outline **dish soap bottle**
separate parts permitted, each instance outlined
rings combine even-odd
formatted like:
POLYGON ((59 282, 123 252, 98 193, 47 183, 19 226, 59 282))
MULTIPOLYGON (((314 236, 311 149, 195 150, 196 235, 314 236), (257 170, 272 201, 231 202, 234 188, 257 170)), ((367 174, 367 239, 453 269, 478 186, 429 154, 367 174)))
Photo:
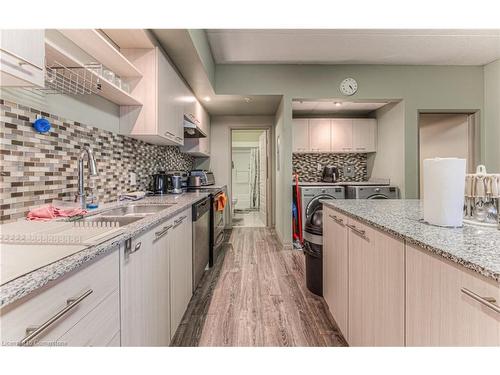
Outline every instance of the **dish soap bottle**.
POLYGON ((97 197, 94 193, 94 192, 93 188, 91 188, 88 196, 87 197, 86 209, 94 209, 98 208, 99 204, 98 203, 97 197))

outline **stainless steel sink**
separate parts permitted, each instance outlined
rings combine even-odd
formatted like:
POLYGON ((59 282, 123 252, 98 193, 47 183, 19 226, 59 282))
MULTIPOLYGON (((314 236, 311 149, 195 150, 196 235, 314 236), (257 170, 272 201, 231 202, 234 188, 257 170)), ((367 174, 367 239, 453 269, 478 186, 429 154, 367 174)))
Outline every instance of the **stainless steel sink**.
POLYGON ((96 216, 85 217, 80 220, 80 221, 85 222, 96 222, 103 223, 118 222, 120 227, 128 225, 145 217, 143 216, 108 216, 94 215, 96 216))
POLYGON ((125 206, 121 207, 112 209, 101 213, 100 216, 124 216, 147 215, 154 214, 172 206, 173 204, 154 204, 150 205, 138 204, 132 204, 125 206))

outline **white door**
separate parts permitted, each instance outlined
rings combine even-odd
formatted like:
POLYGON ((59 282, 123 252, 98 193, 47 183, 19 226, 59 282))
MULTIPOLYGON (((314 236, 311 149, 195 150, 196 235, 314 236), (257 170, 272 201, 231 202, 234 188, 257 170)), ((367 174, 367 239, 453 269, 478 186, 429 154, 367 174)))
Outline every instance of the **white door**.
POLYGON ((250 208, 250 168, 251 148, 233 148, 232 153, 232 195, 237 201, 235 209, 245 210, 250 208))
POLYGON ((293 152, 307 152, 310 150, 309 137, 309 119, 293 119, 293 127, 292 125, 293 132, 293 136, 292 140, 293 144, 293 152))
POLYGON ((262 222, 267 226, 267 184, 268 180, 267 159, 267 131, 263 131, 259 138, 259 172, 260 176, 259 181, 259 215, 262 222))
POLYGON ((353 151, 358 152, 376 152, 376 138, 377 124, 376 119, 353 119, 353 151))
POLYGON ((331 130, 330 119, 309 119, 309 126, 310 148, 311 152, 331 152, 331 130))
POLYGON ((353 149, 353 132, 352 119, 331 119, 331 136, 332 152, 351 152, 353 149))

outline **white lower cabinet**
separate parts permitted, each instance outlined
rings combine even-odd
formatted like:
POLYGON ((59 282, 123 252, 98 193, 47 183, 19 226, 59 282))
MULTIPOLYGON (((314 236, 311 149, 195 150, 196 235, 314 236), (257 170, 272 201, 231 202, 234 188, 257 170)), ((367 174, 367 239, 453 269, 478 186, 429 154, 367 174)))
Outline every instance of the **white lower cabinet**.
POLYGON ((191 207, 176 216, 131 240, 130 244, 123 246, 120 251, 121 287, 121 318, 122 346, 168 346, 176 330, 192 296, 192 244, 191 207))
POLYGON ((495 282, 450 261, 384 233, 373 227, 348 217, 334 209, 324 207, 324 230, 323 285, 324 297, 334 318, 347 341, 352 346, 500 346, 500 314, 497 309, 500 299, 500 285, 495 282))
POLYGON ((500 285, 488 279, 429 253, 413 245, 407 245, 407 256, 406 279, 407 290, 406 299, 406 342, 408 346, 500 346, 500 313, 488 307, 488 300, 498 306, 500 301, 500 285), (479 301, 472 297, 477 296, 479 301))
POLYGON ((172 235, 169 239, 170 255, 170 337, 173 338, 185 312, 188 304, 192 296, 192 223, 191 210, 186 210, 177 217, 173 222, 172 235))
POLYGON ((6 306, 0 310, 0 328, 2 345, 8 346, 13 345, 72 346, 108 346, 111 341, 120 341, 120 324, 118 292, 119 288, 119 270, 118 247, 106 255, 97 259, 86 266, 68 274, 55 282, 49 284, 36 292, 6 306), (51 322, 28 341, 24 342, 32 328, 42 327, 46 322, 51 322), (66 309, 69 305, 74 306, 70 309, 66 309))
POLYGON ((405 342, 404 331, 405 314, 404 269, 404 241, 390 236, 355 220, 349 218, 349 240, 348 244, 349 252, 348 283, 349 287, 348 306, 348 333, 347 340, 351 346, 404 346, 405 342))
POLYGON ((348 228, 346 225, 348 221, 347 217, 325 206, 323 208, 323 218, 324 228, 323 232, 325 247, 324 245, 323 258, 324 269, 323 276, 323 295, 338 326, 344 336, 348 338, 348 228))

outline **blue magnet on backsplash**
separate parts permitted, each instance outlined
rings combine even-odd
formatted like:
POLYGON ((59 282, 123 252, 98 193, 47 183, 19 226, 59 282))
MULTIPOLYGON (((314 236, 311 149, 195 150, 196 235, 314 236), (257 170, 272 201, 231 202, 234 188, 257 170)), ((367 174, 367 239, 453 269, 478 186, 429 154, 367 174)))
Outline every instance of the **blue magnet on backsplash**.
POLYGON ((33 126, 37 132, 42 133, 46 133, 50 131, 51 127, 51 125, 49 121, 45 118, 39 118, 34 121, 33 126))

